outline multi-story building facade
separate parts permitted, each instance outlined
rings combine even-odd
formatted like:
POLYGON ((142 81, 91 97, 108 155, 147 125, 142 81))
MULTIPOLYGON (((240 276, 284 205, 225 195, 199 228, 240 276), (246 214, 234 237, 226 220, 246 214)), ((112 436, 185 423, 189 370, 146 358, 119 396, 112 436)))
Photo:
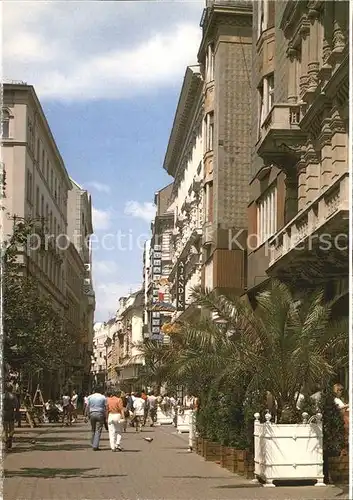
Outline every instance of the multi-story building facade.
POLYGON ((115 322, 115 318, 111 318, 108 322, 101 323, 97 323, 94 325, 93 352, 91 362, 91 368, 92 386, 106 386, 108 379, 108 361, 111 352, 112 340, 110 334, 110 328, 115 322))
POLYGON ((349 2, 342 1, 276 2, 254 2, 253 81, 252 102, 257 104, 253 107, 252 130, 253 143, 249 214, 249 238, 248 273, 248 293, 251 298, 270 276, 289 283, 297 293, 317 287, 324 288, 329 299, 337 297, 335 312, 348 315, 348 218, 349 202, 348 141, 349 35, 348 30, 349 2))
POLYGON ((174 213, 174 225, 172 235, 172 267, 168 278, 170 289, 170 299, 175 308, 175 312, 172 316, 172 320, 184 318, 192 311, 188 307, 191 300, 191 288, 201 284, 202 250, 202 229, 204 220, 203 203, 204 194, 202 189, 203 175, 203 95, 203 81, 199 66, 189 66, 186 71, 164 161, 164 168, 174 179, 170 199, 170 205, 168 211, 174 213))
POLYGON ((151 265, 151 240, 147 240, 144 245, 143 256, 143 280, 144 302, 143 329, 143 339, 149 339, 150 335, 149 313, 146 306, 148 302, 148 291, 150 287, 151 277, 150 269, 151 265))
MULTIPOLYGON (((93 351, 93 333, 95 302, 95 294, 93 289, 92 272, 92 257, 90 245, 90 238, 93 233, 92 216, 92 202, 90 194, 75 182, 72 178, 72 188, 68 196, 68 227, 67 232, 70 243, 69 251, 72 245, 81 263, 80 267, 83 268, 83 273, 80 277, 80 298, 79 302, 80 306, 79 313, 80 329, 81 333, 80 338, 80 343, 81 359, 83 366, 84 378, 83 385, 86 390, 89 385, 89 381, 91 361, 91 355, 93 351)), ((70 270, 68 270, 68 275, 70 274, 70 270)))
POLYGON ((242 294, 246 286, 246 244, 248 195, 250 175, 251 147, 250 127, 251 117, 252 2, 240 1, 208 0, 201 19, 202 39, 198 54, 198 58, 204 83, 203 92, 203 165, 204 211, 205 215, 203 231, 203 286, 207 289, 242 294))
POLYGON ((170 184, 156 193, 154 201, 156 206, 156 215, 154 220, 151 225, 152 233, 150 252, 150 267, 148 279, 149 287, 147 291, 147 301, 145 304, 145 308, 148 314, 148 322, 150 334, 150 338, 157 341, 161 341, 163 337, 161 330, 163 323, 170 321, 170 317, 172 313, 172 309, 166 305, 170 304, 170 294, 168 278, 171 270, 172 260, 172 235, 174 224, 174 214, 170 206, 170 200, 173 184, 170 184))
POLYGON ((125 297, 120 298, 119 302, 119 306, 116 317, 116 329, 113 337, 112 350, 112 368, 115 372, 111 379, 112 383, 125 390, 130 391, 136 389, 137 380, 139 375, 140 368, 144 361, 139 355, 140 353, 138 346, 143 340, 144 306, 144 290, 140 290, 125 297))
MULTIPOLYGON (((81 207, 75 202, 79 186, 71 181, 46 119, 40 103, 32 86, 22 83, 4 84, 2 127, 2 153, 3 165, 6 175, 6 197, 3 201, 6 215, 2 220, 2 228, 5 239, 11 235, 14 223, 23 219, 31 220, 38 229, 41 245, 36 238, 31 239, 31 248, 26 248, 19 256, 24 271, 37 279, 42 293, 50 297, 53 308, 60 313, 66 328, 71 330, 76 341, 72 348, 72 360, 65 373, 60 373, 58 385, 69 383, 77 389, 88 389, 90 366, 90 356, 88 351, 92 349, 94 302, 93 289, 85 290, 85 282, 87 272, 86 263, 91 264, 90 254, 79 249, 79 245, 75 245, 71 227, 77 227, 76 217, 85 221, 85 232, 81 231, 87 238, 93 233, 90 197, 86 191, 80 190, 80 196, 83 201, 81 207)), ((52 386, 49 391, 54 394, 52 386)))
POLYGON ((6 197, 3 201, 6 215, 2 218, 2 226, 5 239, 12 234, 14 221, 21 219, 32 219, 47 236, 46 242, 40 249, 29 249, 21 256, 26 272, 37 277, 44 294, 49 294, 52 299, 53 307, 63 315, 66 304, 66 289, 64 256, 55 243, 55 239, 61 234, 66 234, 67 226, 67 207, 68 193, 71 188, 71 182, 38 98, 33 87, 24 83, 6 83, 3 87, 2 142, 2 155, 3 165, 6 175, 6 197))

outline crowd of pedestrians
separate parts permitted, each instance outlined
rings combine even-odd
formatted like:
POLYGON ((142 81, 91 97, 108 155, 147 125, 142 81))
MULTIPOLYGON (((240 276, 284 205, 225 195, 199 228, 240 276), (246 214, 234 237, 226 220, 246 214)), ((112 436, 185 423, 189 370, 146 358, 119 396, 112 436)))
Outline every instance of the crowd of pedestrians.
MULTIPOLYGON (((97 387, 92 394, 78 395, 76 391, 64 391, 60 401, 48 400, 43 407, 45 422, 58 423, 64 426, 70 426, 78 420, 78 406, 82 404, 85 422, 90 424, 91 430, 91 446, 94 451, 98 451, 103 426, 109 433, 110 448, 113 452, 122 451, 122 433, 127 431, 128 426, 134 428, 136 433, 140 433, 145 425, 153 427, 156 423, 158 406, 163 413, 172 413, 174 417, 173 421, 176 427, 178 410, 181 406, 185 408, 191 408, 194 403, 194 396, 185 396, 183 401, 167 394, 157 396, 153 393, 139 392, 124 393, 118 390, 104 391, 102 387, 97 387)), ((3 402, 3 427, 6 450, 11 450, 16 417, 19 411, 20 404, 11 384, 6 384, 3 402)))
POLYGON ((86 422, 90 422, 92 434, 91 437, 91 444, 94 451, 99 450, 99 446, 101 434, 104 426, 108 430, 109 434, 110 447, 113 452, 122 451, 121 443, 122 437, 122 432, 126 432, 128 426, 135 428, 136 433, 140 433, 145 425, 155 426, 157 416, 157 407, 158 399, 153 392, 148 394, 144 392, 130 393, 123 393, 120 391, 108 391, 105 395, 102 388, 97 387, 94 393, 89 396, 85 399, 84 412, 86 422))

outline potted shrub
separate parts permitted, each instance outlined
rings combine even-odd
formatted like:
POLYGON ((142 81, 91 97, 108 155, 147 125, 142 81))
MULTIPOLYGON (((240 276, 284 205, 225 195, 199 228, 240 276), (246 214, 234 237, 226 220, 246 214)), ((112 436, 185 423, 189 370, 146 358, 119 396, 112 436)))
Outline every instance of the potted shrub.
POLYGON ((318 485, 324 485, 322 417, 317 411, 305 411, 303 407, 299 410, 302 395, 309 397, 314 387, 330 379, 342 365, 341 361, 348 358, 348 324, 346 320, 336 323, 331 321, 331 306, 325 302, 323 293, 318 292, 299 301, 285 284, 273 280, 268 289, 258 294, 255 308, 240 298, 231 299, 214 293, 207 294, 197 291, 195 297, 200 305, 216 313, 224 326, 224 345, 222 354, 226 357, 223 364, 223 376, 232 376, 233 380, 247 380, 247 396, 257 392, 268 399, 268 411, 266 417, 257 415, 254 427, 254 437, 255 475, 262 478, 271 487, 274 480, 300 479, 315 479, 318 485), (295 451, 288 454, 290 448, 295 451))

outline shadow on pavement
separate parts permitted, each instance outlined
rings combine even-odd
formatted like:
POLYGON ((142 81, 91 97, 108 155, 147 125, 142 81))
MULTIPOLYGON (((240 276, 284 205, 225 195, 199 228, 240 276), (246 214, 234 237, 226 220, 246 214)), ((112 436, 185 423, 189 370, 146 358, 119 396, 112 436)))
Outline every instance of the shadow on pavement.
POLYGON ((74 468, 70 469, 37 468, 23 468, 17 471, 13 471, 5 470, 5 478, 16 477, 25 477, 48 478, 59 478, 63 479, 73 477, 82 477, 87 472, 99 469, 95 468, 74 468))
MULTIPOLYGON (((224 480, 229 480, 229 478, 225 478, 224 476, 208 476, 190 475, 187 475, 183 476, 162 476, 163 478, 172 479, 204 479, 215 480, 219 479, 224 480)), ((243 486, 238 486, 241 487, 243 486)))
POLYGON ((244 489, 254 488, 258 488, 261 486, 262 488, 262 485, 258 484, 253 484, 244 483, 240 484, 236 484, 226 485, 215 486, 212 488, 219 489, 241 489, 246 488, 244 489))

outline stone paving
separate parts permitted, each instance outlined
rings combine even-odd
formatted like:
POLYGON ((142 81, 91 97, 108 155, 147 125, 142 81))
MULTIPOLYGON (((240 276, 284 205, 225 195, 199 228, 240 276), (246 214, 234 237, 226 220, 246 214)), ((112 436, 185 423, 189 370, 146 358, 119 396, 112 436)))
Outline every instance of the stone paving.
POLYGON ((100 451, 94 452, 89 448, 89 425, 81 422, 69 428, 50 425, 30 431, 23 429, 16 429, 17 436, 13 451, 4 460, 5 476, 3 498, 7 500, 104 500, 112 499, 127 500, 178 500, 279 499, 283 500, 298 499, 348 499, 347 492, 338 487, 330 486, 319 488, 312 486, 265 488, 225 470, 218 465, 206 462, 196 454, 187 452, 187 436, 176 434, 173 427, 146 428, 143 433, 136 435, 134 429, 130 429, 123 436, 124 453, 112 453, 109 448, 108 433, 103 431, 100 451), (150 444, 143 437, 154 437, 150 444))

